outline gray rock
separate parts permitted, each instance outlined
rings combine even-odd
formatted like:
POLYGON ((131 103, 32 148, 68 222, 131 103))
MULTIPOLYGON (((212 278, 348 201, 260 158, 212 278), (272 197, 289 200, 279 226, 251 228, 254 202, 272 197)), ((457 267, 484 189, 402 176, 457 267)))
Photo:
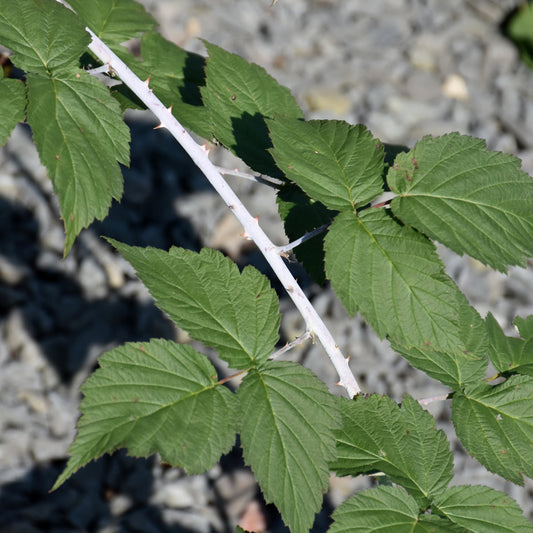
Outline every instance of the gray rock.
POLYGON ((67 455, 67 451, 69 443, 68 441, 64 440, 63 441, 54 439, 40 437, 33 442, 31 450, 33 456, 38 463, 43 463, 55 460, 64 459, 67 455))
POLYGON ((94 258, 88 257, 81 262, 79 274, 79 280, 85 296, 89 300, 100 299, 105 297, 108 291, 107 280, 105 272, 100 265, 94 258))
POLYGON ((110 510, 112 516, 119 516, 124 514, 130 510, 133 507, 134 503, 133 499, 127 495, 121 494, 117 494, 112 497, 109 502, 110 510))
POLYGON ((208 533, 225 531, 224 525, 219 517, 212 510, 208 509, 200 514, 197 512, 190 512, 174 509, 162 509, 161 516, 164 522, 170 526, 181 528, 187 531, 198 533, 208 533))
POLYGON ((12 286, 17 285, 23 281, 30 274, 30 270, 25 266, 16 265, 8 258, 0 255, 0 281, 7 284, 12 286))
POLYGON ((49 427, 50 433, 55 439, 62 439, 66 437, 73 438, 74 430, 78 416, 76 410, 72 409, 72 403, 69 399, 55 391, 51 391, 47 397, 49 405, 48 409, 53 415, 51 418, 49 427))
POLYGON ((10 314, 5 324, 4 330, 6 345, 11 357, 16 360, 21 362, 22 365, 28 365, 24 368, 20 367, 22 372, 29 372, 42 369, 47 364, 39 346, 28 332, 22 312, 16 311, 10 314))
POLYGON ((209 491, 206 478, 203 476, 191 476, 182 478, 173 483, 169 483, 160 488, 153 498, 154 503, 163 505, 166 507, 177 509, 183 509, 193 507, 202 507, 206 505, 209 495, 209 491))
POLYGON ((224 508, 228 515, 233 519, 236 524, 249 503, 255 498, 257 491, 257 483, 251 471, 243 469, 239 469, 234 472, 224 474, 217 479, 215 483, 215 489, 218 497, 223 500, 224 508))
POLYGON ((404 88, 406 95, 409 99, 421 102, 428 102, 442 100, 442 95, 441 88, 442 82, 438 76, 430 72, 419 70, 416 70, 409 72, 407 80, 405 82, 404 88))

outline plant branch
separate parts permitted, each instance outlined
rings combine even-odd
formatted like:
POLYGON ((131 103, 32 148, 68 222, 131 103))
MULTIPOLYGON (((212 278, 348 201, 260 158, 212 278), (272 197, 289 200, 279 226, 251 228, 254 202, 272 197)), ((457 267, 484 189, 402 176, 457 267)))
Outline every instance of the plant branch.
POLYGON ((216 383, 219 385, 221 385, 245 373, 249 371, 247 370, 241 370, 225 378, 221 379, 216 383))
POLYGON ((104 73, 104 74, 109 72, 109 65, 107 64, 105 64, 101 66, 96 68, 92 68, 87 70, 87 73, 94 76, 94 75, 104 73))
POLYGON ((223 176, 227 175, 234 176, 249 180, 266 185, 271 187, 278 188, 278 186, 282 185, 283 181, 273 178, 269 176, 263 175, 256 176, 245 172, 240 171, 237 169, 229 169, 218 166, 215 167, 223 176))
POLYGON ((285 264, 274 245, 223 178, 220 173, 208 157, 208 151, 197 144, 185 129, 149 88, 148 83, 140 80, 91 30, 86 28, 93 38, 89 48, 104 64, 108 64, 116 75, 129 87, 154 114, 165 128, 172 134, 207 178, 244 227, 246 234, 256 243, 303 317, 310 332, 319 339, 332 362, 340 378, 339 384, 345 388, 349 396, 353 397, 360 392, 360 388, 348 365, 348 361, 344 356, 324 323, 285 264))
POLYGON ((324 231, 329 227, 331 223, 327 223, 315 229, 310 232, 306 233, 301 237, 290 243, 286 245, 277 247, 277 252, 281 255, 285 255, 285 254, 301 244, 324 231))
POLYGON ((274 359, 306 341, 308 339, 312 337, 311 331, 306 331, 306 332, 292 341, 287 343, 283 347, 272 354, 271 358, 274 359))
POLYGON ((442 401, 447 400, 451 398, 450 393, 447 393, 447 394, 418 400, 418 403, 423 407, 427 407, 428 405, 437 401, 442 401))
POLYGON ((381 208, 390 206, 391 200, 390 198, 389 200, 383 201, 376 204, 371 205, 371 208, 381 208))

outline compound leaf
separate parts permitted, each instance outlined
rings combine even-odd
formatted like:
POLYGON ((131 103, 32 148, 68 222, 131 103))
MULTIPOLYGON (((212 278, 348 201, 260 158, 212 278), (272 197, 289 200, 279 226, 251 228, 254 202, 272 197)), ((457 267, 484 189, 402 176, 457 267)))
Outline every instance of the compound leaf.
POLYGON ((452 249, 459 254, 467 254, 500 271, 506 271, 508 265, 525 265, 525 260, 533 255, 533 180, 521 168, 520 160, 510 155, 486 150, 483 140, 453 133, 437 138, 425 137, 409 152, 398 155, 394 165, 389 170, 387 178, 391 190, 400 195, 391 202, 392 210, 399 219, 452 249))
POLYGON ((0 80, 0 146, 4 145, 16 125, 24 120, 25 116, 26 98, 26 88, 23 82, 19 80, 5 78, 0 80))
POLYGON ((409 396, 405 397, 400 408, 391 398, 374 395, 369 398, 358 398, 354 400, 342 399, 340 405, 343 418, 343 428, 336 431, 337 441, 337 459, 329 465, 338 475, 356 475, 372 471, 382 471, 395 483, 402 485, 417 501, 420 507, 428 507, 433 496, 445 490, 452 478, 453 458, 444 432, 437 430, 434 418, 409 396))
POLYGON ((293 533, 307 533, 312 525, 315 513, 321 509, 323 491, 327 490, 329 475, 328 462, 335 458, 335 440, 333 429, 339 426, 339 418, 334 396, 329 394, 325 386, 312 372, 298 364, 287 362, 267 362, 258 370, 254 370, 245 377, 237 394, 243 410, 241 433, 241 442, 245 459, 253 470, 267 502, 274 502, 293 533))
POLYGON ((126 166, 129 162, 129 131, 122 119, 119 107, 104 85, 84 72, 73 69, 51 77, 31 74, 27 76, 29 104, 28 109, 28 122, 32 129, 34 141, 38 149, 41 161, 47 169, 57 194, 66 231, 65 254, 69 251, 78 233, 95 219, 104 219, 113 199, 120 200, 123 188, 123 180, 118 161, 126 166))
POLYGON ((277 165, 285 174, 287 178, 296 183, 312 198, 319 201, 332 210, 353 210, 368 203, 382 193, 382 175, 384 167, 384 147, 363 125, 353 126, 343 121, 333 120, 314 120, 307 122, 295 119, 278 117, 274 120, 267 120, 273 147, 270 151, 277 165))
MULTIPOLYGON (((286 184, 279 189, 277 197, 278 210, 283 221, 286 235, 292 241, 297 239, 306 233, 330 223, 337 213, 329 210, 321 203, 310 199, 300 188, 293 184, 286 184)), ((316 283, 322 285, 326 282, 324 266, 324 242, 325 234, 322 233, 306 241, 295 248, 294 253, 296 257, 303 265, 306 271, 316 283)))
POLYGON ((0 10, 0 43, 15 52, 11 59, 15 65, 24 70, 31 72, 41 72, 52 71, 76 65, 79 58, 90 42, 90 37, 79 18, 72 12, 54 0, 8 0, 1 3, 0 10))
POLYGON ((82 415, 78 423, 78 433, 69 450, 71 456, 65 469, 52 488, 57 488, 78 469, 94 459, 123 447, 133 456, 147 456, 159 452, 162 460, 172 465, 184 467, 189 473, 200 473, 211 467, 234 444, 238 417, 238 404, 235 396, 226 388, 217 384, 217 372, 205 356, 197 352, 191 347, 160 339, 154 339, 147 343, 129 343, 105 353, 99 360, 100 366, 88 379, 81 389, 84 395, 80 408, 82 415))
POLYGON ((284 176, 275 164, 268 150, 272 146, 265 121, 267 117, 271 118, 277 115, 303 118, 302 112, 288 89, 280 85, 260 66, 249 63, 237 55, 228 52, 206 41, 205 45, 209 55, 206 68, 206 86, 201 90, 204 103, 209 110, 211 119, 213 136, 222 144, 258 172, 281 178, 284 176))
POLYGON ((232 368, 247 369, 265 360, 271 355, 278 340, 280 317, 278 299, 267 278, 249 265, 240 273, 236 264, 219 252, 205 247, 200 253, 174 247, 167 251, 151 248, 133 247, 108 239, 126 259, 130 262, 154 298, 158 307, 167 313, 178 326, 184 329, 194 338, 216 349, 220 357, 227 361, 232 368))
POLYGON ((399 487, 382 486, 362 491, 345 502, 335 510, 332 516, 334 523, 328 533, 381 533, 385 532, 404 533, 467 533, 464 529, 459 528, 447 520, 433 515, 421 514, 416 500, 399 487))
POLYGON ((326 271, 335 291, 347 310, 352 315, 359 311, 381 337, 388 335, 398 342, 408 346, 429 346, 435 350, 454 352, 464 350, 459 315, 460 306, 466 304, 456 286, 446 274, 433 244, 413 229, 399 225, 384 209, 369 209, 358 215, 348 212, 340 213, 331 226, 325 240, 326 260, 326 271))
POLYGON ((109 46, 120 44, 128 40, 139 36, 139 34, 151 30, 156 23, 152 16, 147 13, 142 5, 132 0, 93 0, 89 2, 85 0, 72 0, 68 3, 77 13, 91 30, 109 46))
POLYGON ((456 486, 449 489, 435 498, 434 508, 452 522, 472 533, 492 533, 496 532, 503 533, 524 533, 533 531, 533 524, 524 517, 520 508, 516 502, 506 494, 484 486, 456 486))
POLYGON ((514 322, 520 333, 523 339, 520 339, 506 336, 493 316, 489 313, 486 318, 487 330, 490 336, 489 355, 491 361, 498 372, 505 374, 515 373, 528 375, 533 377, 533 333, 532 329, 533 321, 533 315, 525 319, 517 317, 514 322))
POLYGON ((522 474, 533 478, 533 378, 526 376, 513 376, 502 384, 495 386, 490 386, 485 383, 466 388, 464 392, 457 391, 452 402, 452 419, 457 435, 468 452, 489 470, 519 485, 523 485, 522 474))
POLYGON ((14 63, 27 71, 28 101, 28 120, 42 163, 46 167, 54 185, 66 231, 65 254, 69 251, 78 233, 95 219, 104 218, 113 199, 120 199, 122 192, 122 178, 118 162, 127 165, 129 161, 129 132, 121 117, 120 108, 103 85, 78 68, 79 58, 91 40, 78 16, 53 0, 22 0, 18 2, 4 2, 0 11, 0 42, 16 51, 14 63))

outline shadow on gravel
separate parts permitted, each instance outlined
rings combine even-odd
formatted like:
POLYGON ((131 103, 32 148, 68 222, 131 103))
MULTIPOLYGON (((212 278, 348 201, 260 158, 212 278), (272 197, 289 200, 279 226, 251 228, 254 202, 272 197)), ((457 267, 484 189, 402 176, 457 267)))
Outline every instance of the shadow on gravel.
MULTIPOLYGON (((0 320, 4 320, 15 311, 22 317, 21 321, 29 336, 35 340, 66 385, 84 365, 88 357, 94 362, 97 354, 115 345, 130 341, 145 341, 153 337, 172 338, 175 334, 173 325, 154 305, 138 297, 138 291, 129 294, 121 287, 111 287, 101 260, 82 238, 78 238, 67 260, 63 261, 57 252, 39 250, 39 232, 43 230, 31 211, 0 196, 0 257, 8 260, 8 283, 0 283, 0 320)), ((186 155, 168 136, 154 134, 151 124, 133 122, 130 126, 132 130, 132 163, 125 171, 124 195, 120 204, 115 202, 104 222, 95 222, 85 233, 92 234, 92 241, 98 241, 98 236, 105 235, 132 245, 151 246, 168 249, 172 244, 199 251, 201 245, 200 240, 189 221, 176 215, 173 203, 178 196, 187 195, 207 187, 186 155)), ((33 186, 43 203, 47 203, 47 196, 35 182, 33 186)), ((106 243, 99 245, 111 249, 106 243)))
MULTIPOLYGON (((0 329, 5 356, 0 365, 16 363, 24 367, 45 358, 55 370, 57 384, 40 384, 34 393, 46 397, 49 388, 76 396, 77 386, 96 364, 97 356, 105 350, 128 341, 145 341, 152 337, 175 338, 175 327, 153 304, 121 287, 110 287, 100 260, 80 238, 65 262, 57 251, 39 249, 39 222, 33 211, 0 195, 0 329), (83 285, 82 276, 95 276, 98 292, 90 294, 90 279, 83 285)), ((117 526, 113 531, 187 533, 192 530, 172 524, 172 517, 163 517, 164 510, 149 502, 153 487, 152 460, 133 459, 120 452, 90 464, 75 475, 53 494, 48 492, 64 466, 64 461, 36 460, 28 471, 29 452, 20 452, 16 446, 9 458, 9 433, 42 434, 33 430, 36 420, 8 415, 15 419, 6 426, 5 413, 0 413, 2 478, 12 480, 16 477, 9 473, 9 464, 26 475, 0 486, 0 531, 18 533, 99 531, 109 523, 117 526), (20 463, 18 453, 26 457, 20 463)), ((132 127, 132 143, 135 156, 129 169, 125 170, 125 191, 123 201, 112 207, 109 218, 87 230, 95 235, 105 234, 134 245, 149 245, 167 248, 172 244, 198 250, 201 242, 189 222, 176 215, 172 205, 176 196, 203 188, 201 182, 186 189, 184 185, 194 172, 186 157, 159 136, 148 148, 145 135, 151 126, 134 123, 132 127)), ((34 181, 31 188, 44 212, 52 212, 46 194, 34 181)), ((6 406, 25 409, 18 397, 7 397, 5 389, 2 400, 6 406)), ((50 411, 44 419, 45 427, 61 414, 50 411)), ((21 376, 18 380, 23 388, 36 387, 21 376)), ((39 441, 29 444, 28 450, 39 448, 39 441)))
MULTIPOLYGON (((5 258, 0 285, 0 329, 18 348, 8 348, 6 364, 15 361, 26 361, 22 351, 35 344, 37 358, 43 355, 55 370, 60 382, 46 387, 75 395, 78 386, 96 365, 97 357, 105 350, 128 341, 144 341, 154 337, 175 338, 174 326, 154 305, 138 297, 138 293, 110 287, 105 277, 97 286, 102 293, 90 293, 91 280, 82 283, 82 275, 102 279, 102 267, 98 258, 83 239, 78 239, 67 261, 63 261, 58 252, 39 249, 39 226, 35 213, 0 196, 0 259, 5 258)), ((64 466, 64 461, 37 459, 22 478, 3 474, 3 480, 10 479, 0 489, 0 532, 5 533, 34 533, 48 531, 63 533, 102 531, 126 533, 186 533, 195 531, 193 511, 164 508, 149 501, 154 494, 153 459, 132 459, 121 451, 90 464, 73 476, 55 493, 48 492, 64 466), (191 524, 192 529, 182 528, 179 523, 191 524)), ((171 138, 160 134, 153 140, 152 124, 131 123, 133 160, 130 169, 125 169, 125 191, 122 203, 113 205, 107 218, 92 225, 88 232, 95 236, 106 235, 131 245, 152 246, 168 249, 172 244, 199 251, 202 241, 189 221, 176 215, 174 204, 176 198, 211 189, 210 185, 171 138)), ((235 448, 222 462, 222 472, 245 468, 239 448, 235 448)), ((4 433, 1 444, 9 431, 30 431, 33 439, 35 421, 17 420, 14 428, 0 424, 4 433)), ((254 252, 244 258, 272 279, 269 267, 260 254, 254 252)), ((286 531, 274 506, 265 506, 275 532, 286 531)), ((225 515, 224 501, 210 502, 230 533, 230 517, 225 515)), ((37 194, 46 204, 48 195, 34 183, 37 194)), ((302 280, 304 273, 294 264, 296 273, 302 280)), ((49 389, 36 391, 45 397, 49 389)), ((21 402, 16 398, 9 398, 10 403, 21 402)), ((38 447, 40 442, 34 442, 30 450, 38 447)), ((52 418, 58 415, 51 411, 47 417, 52 418)))
POLYGON ((53 493, 48 492, 64 465, 60 462, 46 466, 37 466, 21 479, 3 486, 0 491, 0 530, 4 533, 31 533, 44 532, 71 533, 109 531, 115 533, 195 533, 195 530, 172 524, 172 515, 165 516, 165 510, 149 502, 153 487, 152 459, 137 459, 129 457, 122 451, 91 463, 74 475, 61 487, 53 493))

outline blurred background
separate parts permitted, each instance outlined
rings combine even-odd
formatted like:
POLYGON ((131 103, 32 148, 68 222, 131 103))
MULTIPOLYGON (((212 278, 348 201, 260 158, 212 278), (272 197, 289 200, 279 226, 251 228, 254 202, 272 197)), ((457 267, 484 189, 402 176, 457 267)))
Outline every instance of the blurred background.
MULTIPOLYGON (((127 113, 132 135, 130 168, 125 170, 125 192, 122 202, 113 206, 107 219, 83 232, 67 258, 63 261, 63 230, 52 188, 33 145, 29 129, 20 125, 0 153, 0 491, 0 529, 1 533, 73 532, 126 533, 231 532, 242 519, 259 531, 286 532, 274 508, 265 504, 238 446, 207 474, 187 477, 181 470, 165 467, 156 458, 132 459, 122 451, 89 464, 55 493, 47 493, 64 465, 78 416, 79 386, 97 365, 97 356, 120 343, 162 337, 188 341, 154 306, 149 294, 136 279, 131 268, 99 238, 103 234, 131 244, 166 248, 175 245, 197 250, 203 246, 219 247, 241 265, 252 264, 270 276, 268 267, 252 245, 240 237, 242 229, 181 149, 163 131, 153 131, 154 123, 148 113, 127 113)), ((201 37, 262 66, 281 83, 289 87, 308 118, 334 118, 367 125, 380 140, 411 146, 425 134, 437 135, 457 131, 485 139, 489 148, 521 157, 525 171, 533 175, 533 73, 527 67, 528 44, 523 33, 533 35, 533 23, 513 23, 519 0, 279 0, 273 7, 270 0, 144 0, 143 4, 161 24, 160 31, 166 38, 191 51, 204 53, 201 37), (509 32, 520 38, 519 47, 509 40, 509 32)), ((419 400, 447 392, 445 388, 407 365, 358 318, 348 318, 329 287, 317 288, 295 263, 292 267, 345 354, 350 354, 352 369, 367 391, 387 394, 399 401, 406 392, 419 400)), ((533 315, 533 269, 511 268, 508 277, 439 248, 449 273, 483 316, 490 310, 510 335, 514 317, 533 315)), ((455 483, 484 484, 509 493, 533 519, 533 482, 519 488, 489 473, 467 455, 454 435, 447 401, 430 405, 439 427, 447 432, 455 455, 455 483)), ((286 242, 271 188, 230 177, 230 183, 277 244, 286 242)), ((313 531, 326 531, 332 510, 352 494, 374 484, 370 478, 333 478, 313 531)), ((305 344, 287 356, 312 368, 334 391, 337 378, 320 345, 305 344)), ((280 292, 283 317, 281 341, 292 340, 306 329, 289 300, 280 292)), ((246 168, 221 148, 212 151, 212 160, 226 167, 246 168)))

